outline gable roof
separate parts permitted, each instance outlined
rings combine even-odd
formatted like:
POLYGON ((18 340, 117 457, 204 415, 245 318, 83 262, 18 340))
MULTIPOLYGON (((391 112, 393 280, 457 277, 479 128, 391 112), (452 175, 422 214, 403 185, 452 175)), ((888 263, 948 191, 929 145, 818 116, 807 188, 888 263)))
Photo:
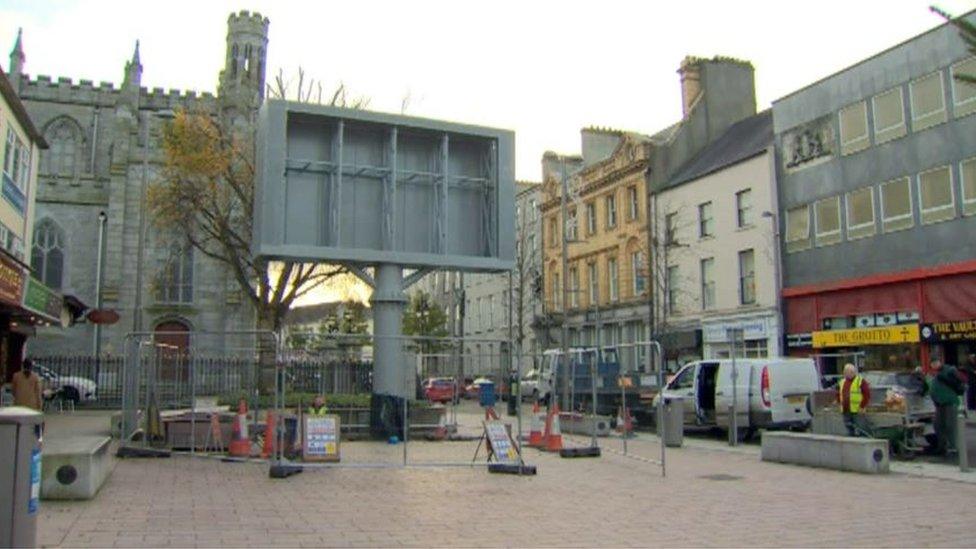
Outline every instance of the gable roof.
POLYGON ((720 137, 708 145, 693 159, 686 164, 666 183, 665 188, 671 188, 704 176, 762 153, 774 142, 772 110, 768 109, 734 124, 720 137))
POLYGON ((0 92, 22 129, 37 146, 42 149, 48 149, 48 144, 33 123, 6 74, 0 68, 0 92))

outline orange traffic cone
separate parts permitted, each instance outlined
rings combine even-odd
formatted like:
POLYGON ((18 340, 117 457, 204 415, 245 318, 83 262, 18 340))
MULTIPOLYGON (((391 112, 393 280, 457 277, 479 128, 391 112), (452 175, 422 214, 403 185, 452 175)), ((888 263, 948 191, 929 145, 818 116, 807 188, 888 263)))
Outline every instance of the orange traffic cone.
POLYGON ((232 439, 228 448, 230 456, 241 457, 249 457, 250 453, 250 443, 247 430, 247 408, 244 399, 240 399, 238 413, 234 418, 232 439))
POLYGON ((547 422, 546 432, 545 451, 558 452, 562 450, 562 441, 559 416, 560 412, 557 404, 554 404, 550 412, 547 422))
POLYGON ((540 448, 544 446, 543 428, 545 423, 547 423, 544 412, 541 412, 538 401, 533 406, 531 417, 530 430, 528 445, 532 447, 540 448))
POLYGON ((275 434, 274 423, 274 416, 272 412, 268 411, 266 417, 266 425, 262 450, 261 457, 267 459, 274 451, 276 442, 274 432, 275 434))

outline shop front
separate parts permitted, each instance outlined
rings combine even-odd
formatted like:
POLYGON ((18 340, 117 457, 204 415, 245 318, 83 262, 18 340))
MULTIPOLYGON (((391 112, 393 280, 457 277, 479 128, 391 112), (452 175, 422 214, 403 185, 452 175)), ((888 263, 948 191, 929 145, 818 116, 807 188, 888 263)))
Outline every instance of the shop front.
POLYGON ((735 356, 743 358, 762 358, 781 355, 778 321, 775 314, 756 317, 737 317, 717 319, 704 322, 702 328, 703 352, 704 358, 730 358, 733 354, 733 346, 735 356))
POLYGON ((842 367, 844 362, 856 357, 864 369, 876 369, 906 371, 920 366, 927 370, 933 358, 957 364, 976 343, 970 322, 976 319, 976 260, 961 263, 802 287, 785 288, 783 292, 788 353, 794 356, 825 356, 824 375, 842 367))

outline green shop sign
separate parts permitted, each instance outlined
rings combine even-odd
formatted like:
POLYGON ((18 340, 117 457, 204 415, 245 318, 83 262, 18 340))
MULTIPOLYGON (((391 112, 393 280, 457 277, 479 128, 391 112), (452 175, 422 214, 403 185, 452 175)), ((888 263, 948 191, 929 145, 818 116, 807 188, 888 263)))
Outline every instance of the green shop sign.
POLYGON ((48 287, 33 277, 29 277, 26 286, 23 303, 24 308, 41 316, 46 320, 57 323, 60 322, 61 311, 63 304, 63 299, 61 295, 48 287))

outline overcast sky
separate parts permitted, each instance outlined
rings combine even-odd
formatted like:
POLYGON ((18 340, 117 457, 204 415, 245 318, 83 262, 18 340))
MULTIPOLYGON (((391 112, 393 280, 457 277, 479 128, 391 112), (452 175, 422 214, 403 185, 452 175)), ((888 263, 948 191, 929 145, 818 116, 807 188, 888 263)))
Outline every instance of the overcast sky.
MULTIPOLYGON (((227 14, 244 8, 270 17, 269 78, 280 69, 294 76, 299 66, 330 89, 342 80, 352 92, 370 97, 372 109, 399 113, 404 98, 408 98, 407 113, 516 130, 518 179, 540 180, 540 157, 545 150, 579 153, 579 129, 590 124, 653 134, 681 117, 677 68, 684 55, 712 56, 717 54, 751 60, 756 69, 757 100, 761 110, 784 95, 941 23, 927 8, 931 0, 883 0, 618 2, 605 0, 548 2, 527 0, 342 2, 172 0, 147 2, 0 0, 0 48, 9 53, 19 27, 23 27, 27 73, 119 83, 136 39, 142 40, 143 86, 214 91, 224 57, 227 14)), ((975 8, 974 0, 940 0, 939 5, 956 14, 975 8)))

